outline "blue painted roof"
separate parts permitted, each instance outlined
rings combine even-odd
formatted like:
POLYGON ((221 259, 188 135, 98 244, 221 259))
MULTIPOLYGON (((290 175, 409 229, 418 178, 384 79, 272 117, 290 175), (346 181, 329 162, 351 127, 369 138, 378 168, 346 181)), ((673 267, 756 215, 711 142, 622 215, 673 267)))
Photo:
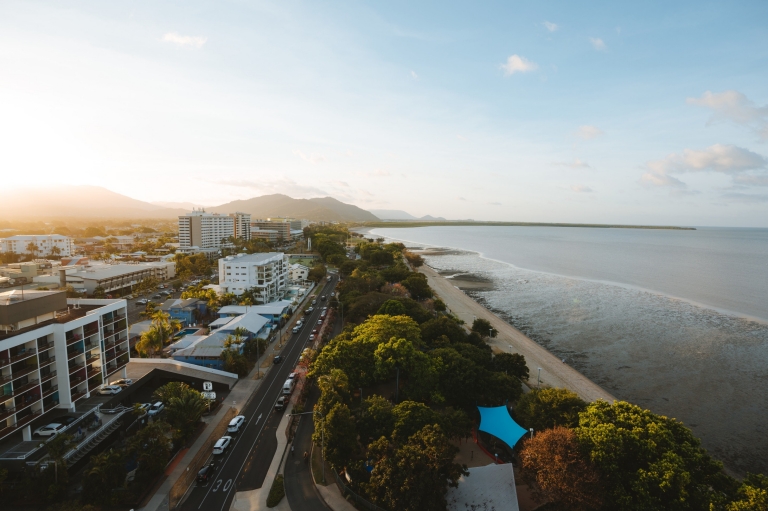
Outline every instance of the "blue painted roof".
POLYGON ((516 423, 511 417, 506 406, 492 407, 478 407, 481 417, 481 421, 478 430, 488 433, 498 438, 507 444, 511 449, 525 435, 527 431, 516 423))

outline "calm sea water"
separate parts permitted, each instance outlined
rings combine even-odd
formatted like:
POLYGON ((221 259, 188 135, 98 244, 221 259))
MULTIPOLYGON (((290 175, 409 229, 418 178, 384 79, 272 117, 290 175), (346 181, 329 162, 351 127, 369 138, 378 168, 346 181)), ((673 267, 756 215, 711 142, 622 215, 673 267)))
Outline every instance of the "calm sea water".
POLYGON ((737 475, 747 471, 768 473, 768 439, 763 432, 768 416, 768 229, 703 228, 693 231, 535 227, 464 227, 376 228, 371 233, 402 241, 411 246, 429 246, 459 249, 444 255, 426 257, 428 264, 438 270, 465 272, 483 276, 493 281, 493 290, 470 292, 472 296, 621 399, 625 399, 685 422, 702 440, 703 444, 737 475))

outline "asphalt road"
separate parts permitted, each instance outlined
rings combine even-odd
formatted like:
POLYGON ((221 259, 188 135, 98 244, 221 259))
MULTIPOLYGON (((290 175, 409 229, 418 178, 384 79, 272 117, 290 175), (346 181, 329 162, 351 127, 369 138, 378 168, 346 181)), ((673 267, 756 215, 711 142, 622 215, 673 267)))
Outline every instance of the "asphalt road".
MULTIPOLYGON (((310 452, 312 435, 314 428, 313 417, 309 415, 301 415, 293 443, 295 448, 294 455, 289 455, 285 462, 284 473, 284 483, 286 496, 292 511, 328 511, 328 508, 318 496, 312 480, 311 469, 308 463, 303 462, 303 452, 310 452)), ((319 392, 316 385, 310 392, 305 409, 311 410, 319 397, 319 392)), ((326 472, 326 479, 334 477, 331 473, 326 472)))
MULTIPOLYGON (((274 406, 280 394, 284 382, 297 364, 302 351, 308 342, 309 335, 320 317, 320 312, 326 302, 319 300, 314 311, 306 317, 305 327, 288 341, 281 354, 284 358, 284 362, 272 368, 264 378, 245 409, 240 411, 247 421, 240 433, 235 435, 232 444, 224 454, 216 457, 217 471, 215 478, 204 486, 192 486, 180 509, 187 511, 211 510, 222 511, 228 510, 236 491, 260 488, 263 484, 266 473, 276 451, 277 444, 275 430, 283 414, 274 412, 274 406)), ((337 276, 330 282, 325 282, 320 295, 332 292, 337 281, 337 276)))

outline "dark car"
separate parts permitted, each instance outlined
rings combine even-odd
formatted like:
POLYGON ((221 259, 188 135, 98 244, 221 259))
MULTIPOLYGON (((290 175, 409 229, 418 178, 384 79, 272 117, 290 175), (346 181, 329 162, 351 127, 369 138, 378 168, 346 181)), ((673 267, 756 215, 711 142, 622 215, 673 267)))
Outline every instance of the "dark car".
POLYGON ((78 419, 75 417, 67 416, 64 416, 56 418, 56 421, 67 426, 76 421, 78 419))
POLYGON ((273 364, 278 364, 282 362, 282 358, 284 357, 277 355, 279 356, 275 356, 273 360, 273 364))
POLYGON ((201 485, 206 484, 212 479, 215 473, 216 469, 215 465, 212 463, 203 467, 198 473, 196 478, 197 484, 201 485))

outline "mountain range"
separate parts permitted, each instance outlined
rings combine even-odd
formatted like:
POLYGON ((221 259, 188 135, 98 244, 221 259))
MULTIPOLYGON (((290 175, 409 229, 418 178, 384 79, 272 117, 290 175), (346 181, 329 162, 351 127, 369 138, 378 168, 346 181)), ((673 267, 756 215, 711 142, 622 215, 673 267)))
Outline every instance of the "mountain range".
MULTIPOLYGON (((102 187, 81 185, 63 185, 52 188, 35 188, 5 193, 0 201, 0 218, 11 219, 85 218, 170 219, 191 211, 196 205, 186 202, 151 203, 131 198, 102 187)), ((315 221, 379 221, 378 217, 356 206, 347 204, 330 197, 306 199, 295 199, 280 193, 226 203, 219 206, 205 208, 207 212, 230 213, 238 211, 252 214, 253 219, 275 217, 290 217, 315 221)))
POLYGON ((442 217, 434 217, 430 215, 426 215, 422 217, 416 217, 402 210, 380 210, 370 210, 370 212, 380 219, 383 220, 412 221, 445 221, 446 219, 442 217))

